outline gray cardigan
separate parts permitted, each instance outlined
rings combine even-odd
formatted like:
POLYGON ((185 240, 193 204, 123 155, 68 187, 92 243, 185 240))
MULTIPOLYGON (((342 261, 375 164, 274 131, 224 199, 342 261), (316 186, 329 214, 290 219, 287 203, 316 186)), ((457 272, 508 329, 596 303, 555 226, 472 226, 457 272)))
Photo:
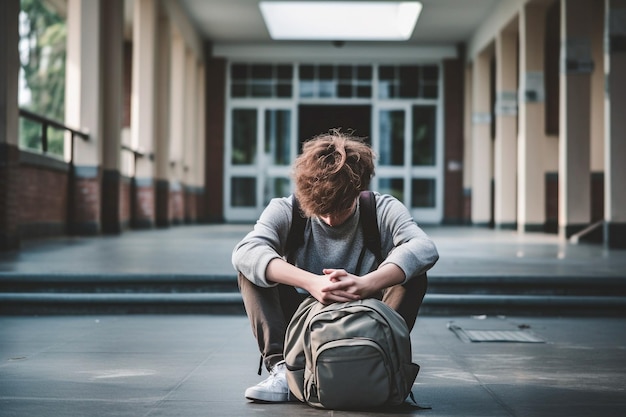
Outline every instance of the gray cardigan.
MULTIPOLYGON (((329 226, 319 218, 313 217, 307 223, 304 233, 304 245, 295 252, 295 266, 321 276, 323 268, 345 269, 349 273, 361 276, 377 268, 375 255, 366 250, 360 271, 356 271, 359 255, 364 245, 362 229, 359 224, 360 214, 358 208, 352 216, 341 225, 334 227, 329 226)), ((381 236, 382 253, 384 260, 381 265, 392 263, 401 268, 408 279, 426 272, 435 264, 439 257, 435 245, 423 230, 417 226, 406 207, 394 197, 376 193, 377 218, 381 236)), ((277 285, 266 280, 265 271, 270 261, 276 258, 286 258, 286 243, 292 216, 292 197, 272 199, 253 228, 234 249, 232 256, 233 267, 256 285, 266 287, 277 285)))

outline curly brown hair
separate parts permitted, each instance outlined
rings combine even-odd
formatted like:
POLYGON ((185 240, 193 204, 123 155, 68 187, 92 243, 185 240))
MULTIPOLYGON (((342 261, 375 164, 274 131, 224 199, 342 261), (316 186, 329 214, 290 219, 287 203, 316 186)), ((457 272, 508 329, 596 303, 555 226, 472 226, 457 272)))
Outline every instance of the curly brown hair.
POLYGON ((328 133, 316 136, 303 144, 303 152, 296 160, 294 164, 293 177, 295 181, 296 193, 301 208, 306 216, 320 216, 337 213, 350 209, 361 191, 368 189, 371 179, 374 175, 374 162, 375 156, 371 148, 364 142, 363 138, 343 133, 338 130, 332 130, 328 133))

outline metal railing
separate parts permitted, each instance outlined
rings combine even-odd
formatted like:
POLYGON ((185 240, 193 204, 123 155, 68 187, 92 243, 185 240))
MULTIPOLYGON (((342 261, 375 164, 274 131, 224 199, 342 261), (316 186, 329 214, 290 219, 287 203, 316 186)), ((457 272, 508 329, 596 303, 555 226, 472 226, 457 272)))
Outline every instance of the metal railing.
POLYGON ((75 233, 75 217, 74 198, 76 191, 74 158, 75 138, 79 137, 85 141, 89 141, 89 133, 84 131, 72 128, 60 122, 32 112, 24 109, 19 108, 19 116, 41 125, 41 134, 40 138, 43 152, 45 155, 48 151, 48 128, 50 127, 69 132, 71 136, 68 166, 69 164, 68 176, 68 180, 66 212, 66 232, 71 235, 75 233))
POLYGON ((69 159, 68 163, 73 166, 74 156, 74 149, 75 137, 79 137, 86 141, 89 140, 89 133, 84 131, 72 128, 60 122, 35 113, 25 109, 19 108, 19 116, 37 123, 41 126, 41 133, 40 137, 43 154, 48 153, 48 128, 51 127, 70 132, 71 136, 69 159))

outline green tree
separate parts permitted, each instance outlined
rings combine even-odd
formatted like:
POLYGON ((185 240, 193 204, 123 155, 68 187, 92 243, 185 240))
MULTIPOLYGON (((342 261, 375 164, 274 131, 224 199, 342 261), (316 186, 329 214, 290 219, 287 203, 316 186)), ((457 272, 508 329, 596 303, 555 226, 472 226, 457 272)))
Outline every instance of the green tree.
MULTIPOLYGON (((66 50, 66 22, 43 0, 21 0, 20 27, 20 50, 21 64, 26 88, 30 93, 30 103, 23 106, 29 110, 52 119, 63 121, 64 117, 65 72, 66 50)), ((39 124, 25 121, 22 125, 22 145, 34 149, 40 149, 40 136, 41 130, 39 124)), ((48 151, 55 154, 63 155, 63 132, 55 129, 49 129, 48 136, 48 151)))

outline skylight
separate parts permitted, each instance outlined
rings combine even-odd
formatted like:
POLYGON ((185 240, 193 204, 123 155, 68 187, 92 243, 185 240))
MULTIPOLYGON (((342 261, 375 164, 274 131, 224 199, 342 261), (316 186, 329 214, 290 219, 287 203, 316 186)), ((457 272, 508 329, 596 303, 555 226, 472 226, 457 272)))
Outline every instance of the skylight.
POLYGON ((290 40, 373 41, 402 41, 410 38, 422 8, 422 3, 414 1, 265 1, 260 1, 259 6, 271 37, 275 40, 290 40))

